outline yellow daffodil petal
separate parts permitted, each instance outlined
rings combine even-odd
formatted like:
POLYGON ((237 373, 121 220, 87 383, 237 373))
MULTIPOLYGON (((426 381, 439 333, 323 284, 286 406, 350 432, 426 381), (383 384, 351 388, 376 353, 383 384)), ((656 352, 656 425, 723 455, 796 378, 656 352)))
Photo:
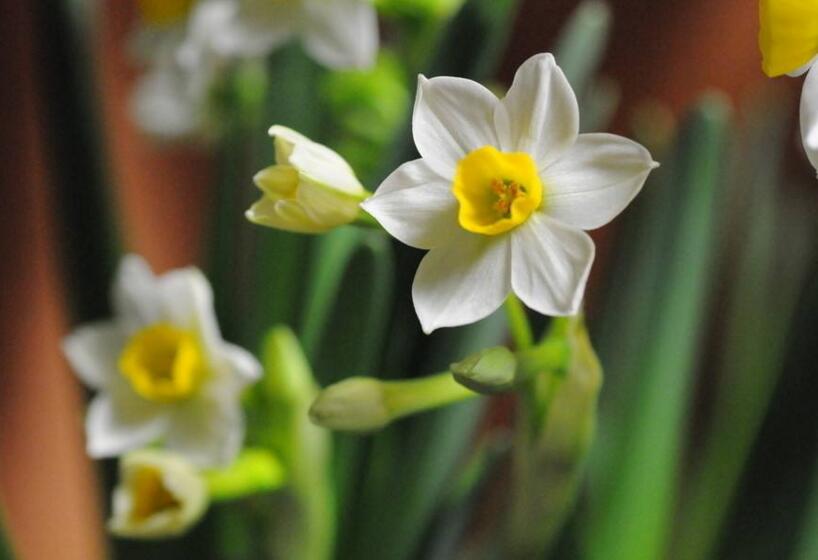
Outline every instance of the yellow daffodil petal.
POLYGON ((760 0, 760 27, 759 42, 763 57, 763 70, 768 76, 773 77, 793 72, 810 62, 818 53, 818 3, 814 0, 760 0))

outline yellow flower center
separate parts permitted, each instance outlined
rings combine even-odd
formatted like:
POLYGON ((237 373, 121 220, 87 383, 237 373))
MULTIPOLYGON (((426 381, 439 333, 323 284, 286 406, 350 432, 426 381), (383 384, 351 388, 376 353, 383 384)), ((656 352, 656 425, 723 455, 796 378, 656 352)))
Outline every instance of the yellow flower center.
POLYGON ((528 218, 542 203, 544 186, 538 174, 537 166, 530 155, 523 153, 503 153, 490 146, 485 146, 471 152, 458 163, 452 187, 453 193, 459 203, 458 219, 461 227, 470 232, 488 235, 497 235, 508 231, 525 222, 528 218))
POLYGON ((776 76, 792 72, 804 66, 818 54, 818 3, 814 0, 760 0, 760 30, 759 41, 763 56, 763 69, 770 76, 776 76))
POLYGON ((119 367, 122 373, 130 382, 135 392, 147 400, 165 403, 180 401, 191 396, 201 383, 205 372, 203 353, 197 337, 191 332, 165 324, 157 324, 141 330, 132 336, 119 358, 119 367))
POLYGON ((138 3, 142 20, 149 25, 154 25, 158 26, 171 25, 181 21, 187 16, 195 0, 139 0, 138 3))
POLYGON ((181 504, 166 487, 162 479, 161 471, 152 467, 142 467, 134 474, 130 484, 132 499, 132 507, 130 515, 132 522, 141 522, 160 512, 181 508, 181 504))

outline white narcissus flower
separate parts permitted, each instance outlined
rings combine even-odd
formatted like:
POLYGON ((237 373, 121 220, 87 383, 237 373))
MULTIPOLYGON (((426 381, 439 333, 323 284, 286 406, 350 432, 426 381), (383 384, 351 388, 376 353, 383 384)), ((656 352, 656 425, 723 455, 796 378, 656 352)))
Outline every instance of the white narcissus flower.
POLYGON ((140 4, 145 26, 137 32, 132 51, 147 67, 135 87, 130 107, 131 116, 143 131, 162 140, 174 140, 199 136, 207 137, 213 128, 210 117, 210 93, 229 61, 213 49, 212 38, 218 31, 229 25, 236 8, 229 2, 200 2, 195 4, 190 0, 143 0, 140 4))
POLYGON ((788 74, 796 77, 809 72, 804 83, 801 100, 800 125, 804 149, 813 167, 818 171, 818 70, 815 62, 818 57, 818 3, 813 0, 760 0, 760 29, 759 42, 763 57, 763 70, 770 78, 788 74))
POLYGON ((221 28, 213 38, 213 45, 226 56, 256 56, 265 55, 295 36, 299 37, 307 53, 320 63, 331 68, 368 68, 374 64, 377 54, 379 40, 377 14, 372 0, 210 0, 217 2, 228 2, 235 5, 235 13, 229 24, 221 28))
POLYGON ((120 460, 120 480, 112 495, 112 514, 107 526, 114 535, 130 538, 155 539, 181 535, 201 519, 207 508, 209 499, 206 482, 193 465, 180 456, 153 448, 129 453, 120 460))
POLYGON ((249 352, 222 340, 215 317, 210 284, 197 268, 178 269, 156 277, 142 258, 133 255, 123 258, 113 288, 114 320, 80 326, 65 338, 63 345, 68 360, 83 382, 99 392, 90 404, 86 419, 87 452, 94 458, 113 457, 161 440, 168 449, 179 453, 198 466, 217 466, 229 464, 241 449, 244 433, 244 419, 240 401, 241 390, 260 377, 261 366, 249 352))
POLYGON ((512 291, 529 307, 545 315, 572 315, 578 313, 594 254, 594 243, 583 230, 597 229, 618 215, 638 193, 652 168, 657 166, 646 149, 633 141, 610 134, 578 134, 578 104, 569 83, 549 53, 534 56, 520 67, 508 94, 501 100, 484 87, 470 80, 450 77, 420 78, 413 118, 413 138, 422 158, 402 165, 385 180, 373 196, 361 205, 392 235, 410 246, 430 250, 418 268, 413 287, 413 301, 424 331, 472 323, 494 312, 512 291))
POLYGON ((272 126, 268 133, 275 138, 276 165, 266 168, 255 175, 254 182, 263 193, 263 197, 246 212, 247 219, 255 223, 279 229, 303 233, 320 233, 351 222, 359 216, 359 204, 370 194, 360 183, 348 163, 334 151, 305 137, 297 132, 282 126, 272 126))

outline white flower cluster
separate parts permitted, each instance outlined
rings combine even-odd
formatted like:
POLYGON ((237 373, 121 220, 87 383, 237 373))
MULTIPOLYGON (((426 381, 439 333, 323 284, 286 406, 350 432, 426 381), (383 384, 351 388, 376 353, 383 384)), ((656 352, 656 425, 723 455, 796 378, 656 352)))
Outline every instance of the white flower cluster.
POLYGON ((175 139, 204 133, 208 125, 207 102, 214 83, 231 61, 264 56, 293 38, 299 38, 307 53, 320 63, 331 68, 365 68, 374 64, 379 44, 377 14, 371 0, 198 0, 141 0, 142 26, 134 40, 134 52, 147 68, 136 87, 131 106, 132 116, 144 131, 159 138, 175 139))
POLYGON ((97 392, 88 409, 86 420, 87 451, 93 458, 121 457, 122 483, 115 493, 111 530, 124 536, 151 537, 179 533, 201 517, 207 502, 207 491, 197 469, 230 465, 242 448, 244 437, 244 415, 240 400, 242 391, 261 376, 261 365, 248 351, 222 340, 215 316, 210 285, 199 270, 192 268, 176 270, 155 277, 143 259, 133 255, 123 258, 112 292, 114 319, 80 326, 64 339, 64 351, 75 372, 86 385, 97 392))

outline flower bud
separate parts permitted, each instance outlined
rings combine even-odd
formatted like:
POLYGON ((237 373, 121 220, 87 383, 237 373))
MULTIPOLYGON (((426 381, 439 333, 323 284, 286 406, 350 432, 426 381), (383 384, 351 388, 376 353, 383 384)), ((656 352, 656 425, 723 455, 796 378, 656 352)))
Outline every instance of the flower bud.
POLYGON ((108 522, 108 529, 116 536, 145 539, 157 539, 179 535, 187 531, 200 520, 207 508, 209 500, 206 484, 203 478, 193 466, 180 456, 166 451, 147 449, 128 453, 120 460, 120 482, 113 492, 112 516, 108 522))
POLYGON ((254 223, 280 229, 302 233, 320 233, 354 221, 360 213, 359 203, 370 195, 360 183, 348 163, 338 154, 325 146, 314 142, 293 130, 280 126, 273 126, 269 132, 275 139, 276 164, 259 171, 254 178, 255 185, 263 192, 263 197, 246 212, 247 219, 254 223))
POLYGON ((310 409, 310 418, 317 424, 331 429, 345 431, 370 431, 382 428, 392 420, 392 416, 387 406, 382 382, 373 378, 353 377, 330 386, 320 393, 310 409))
POLYGON ((461 361, 451 365, 450 369, 456 381, 476 392, 483 394, 491 394, 509 390, 513 387, 516 377, 517 361, 513 353, 505 347, 496 347, 483 350, 461 361))

